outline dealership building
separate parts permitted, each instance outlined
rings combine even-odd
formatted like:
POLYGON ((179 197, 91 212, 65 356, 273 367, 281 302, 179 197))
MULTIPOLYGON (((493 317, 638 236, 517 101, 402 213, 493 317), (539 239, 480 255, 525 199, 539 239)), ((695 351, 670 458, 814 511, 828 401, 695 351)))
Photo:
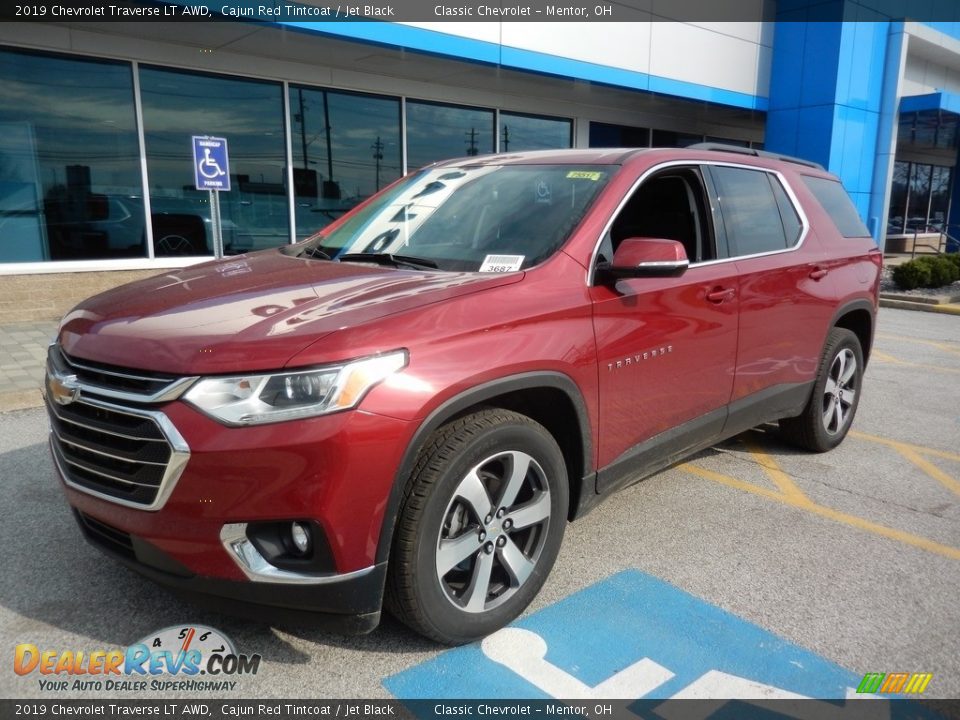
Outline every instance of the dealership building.
POLYGON ((784 0, 766 5, 766 22, 675 22, 638 10, 632 22, 258 22, 0 22, 0 322, 53 317, 95 290, 207 259, 213 254, 209 194, 196 190, 191 137, 209 135, 228 139, 230 191, 220 195, 224 251, 233 254, 302 240, 408 170, 448 157, 567 147, 682 146, 705 141, 769 150, 818 161, 841 178, 876 240, 890 249, 903 249, 919 237, 960 236, 957 174, 960 107, 960 22, 907 20, 870 12, 853 0, 784 0))

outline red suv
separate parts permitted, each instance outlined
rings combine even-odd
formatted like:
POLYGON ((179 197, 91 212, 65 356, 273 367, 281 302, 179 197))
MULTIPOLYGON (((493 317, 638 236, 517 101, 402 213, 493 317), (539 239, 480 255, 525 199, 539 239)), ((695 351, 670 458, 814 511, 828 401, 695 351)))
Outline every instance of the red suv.
POLYGON ((266 605, 284 622, 320 622, 363 633, 377 626, 383 604, 411 628, 440 642, 461 643, 488 634, 516 617, 539 591, 555 560, 567 521, 582 516, 611 493, 712 444, 762 423, 778 421, 786 436, 803 447, 824 452, 842 441, 855 414, 874 327, 882 257, 837 178, 811 163, 755 151, 701 146, 690 149, 578 150, 475 157, 432 165, 389 186, 306 242, 170 272, 107 292, 80 304, 65 317, 49 354, 47 388, 53 458, 82 531, 99 548, 147 576, 220 609, 261 614, 266 605))

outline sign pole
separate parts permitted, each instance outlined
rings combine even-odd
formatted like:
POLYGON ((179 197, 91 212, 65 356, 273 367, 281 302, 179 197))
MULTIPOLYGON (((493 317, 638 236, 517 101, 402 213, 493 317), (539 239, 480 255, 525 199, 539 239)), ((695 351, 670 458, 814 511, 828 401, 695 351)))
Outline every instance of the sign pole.
POLYGON ((211 215, 211 219, 213 250, 215 258, 219 259, 223 257, 224 253, 221 218, 219 196, 219 191, 215 190, 209 190, 209 196, 211 215))
POLYGON ((209 136, 192 136, 195 185, 196 190, 208 190, 212 247, 214 256, 218 260, 224 256, 224 248, 219 195, 220 191, 230 191, 229 159, 226 139, 209 136))

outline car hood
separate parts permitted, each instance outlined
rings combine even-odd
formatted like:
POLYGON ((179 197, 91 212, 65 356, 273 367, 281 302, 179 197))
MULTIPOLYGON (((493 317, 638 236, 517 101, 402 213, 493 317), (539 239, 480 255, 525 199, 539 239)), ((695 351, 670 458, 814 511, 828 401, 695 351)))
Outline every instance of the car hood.
POLYGON ((63 318, 58 338, 65 352, 74 357, 124 367, 187 375, 269 370, 283 367, 292 357, 316 341, 340 329, 375 321, 387 316, 520 280, 524 273, 490 274, 408 270, 354 263, 342 263, 292 257, 275 250, 185 268, 115 288, 84 301, 63 318))

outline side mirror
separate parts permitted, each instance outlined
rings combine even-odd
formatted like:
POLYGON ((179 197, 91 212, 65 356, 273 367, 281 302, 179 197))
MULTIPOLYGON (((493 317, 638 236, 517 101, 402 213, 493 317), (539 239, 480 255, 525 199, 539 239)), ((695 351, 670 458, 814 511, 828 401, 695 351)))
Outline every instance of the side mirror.
POLYGON ((684 246, 678 241, 666 239, 644 238, 635 237, 625 239, 617 246, 612 262, 597 265, 598 277, 603 281, 614 281, 625 278, 652 277, 666 277, 677 276, 685 272, 689 265, 684 246))

